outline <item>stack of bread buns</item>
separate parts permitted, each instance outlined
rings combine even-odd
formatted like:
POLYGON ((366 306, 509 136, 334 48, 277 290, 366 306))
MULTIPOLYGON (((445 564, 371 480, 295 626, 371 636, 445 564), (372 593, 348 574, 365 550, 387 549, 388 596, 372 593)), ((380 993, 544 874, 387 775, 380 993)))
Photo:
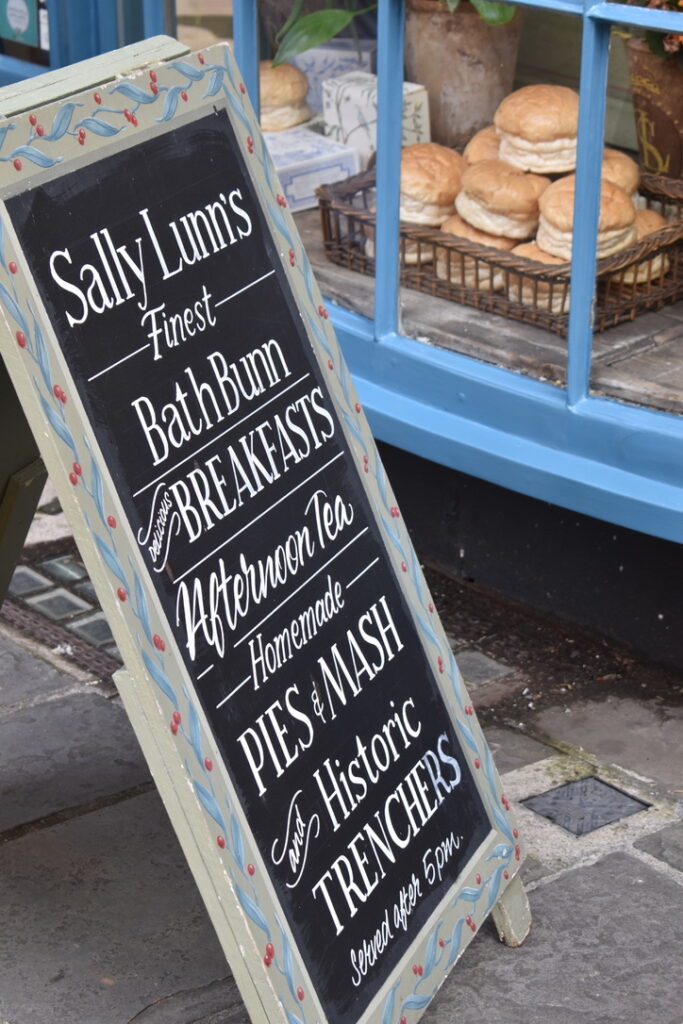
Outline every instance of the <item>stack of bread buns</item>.
POLYGON ((295 126, 310 119, 313 114, 305 101, 309 86, 306 74, 290 62, 274 66, 272 60, 262 60, 259 67, 260 127, 265 131, 281 131, 295 126))

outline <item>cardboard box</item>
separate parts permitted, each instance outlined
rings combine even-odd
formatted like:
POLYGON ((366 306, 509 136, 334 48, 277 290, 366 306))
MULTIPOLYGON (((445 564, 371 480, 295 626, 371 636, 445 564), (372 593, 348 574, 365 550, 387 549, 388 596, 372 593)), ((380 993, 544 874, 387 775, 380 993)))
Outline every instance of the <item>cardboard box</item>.
MULTIPOLYGON (((352 146, 359 153, 361 169, 365 169, 371 156, 376 150, 377 116, 377 79, 375 75, 356 71, 325 81, 323 85, 323 113, 326 135, 336 141, 352 146)), ((402 146, 431 140, 428 96, 424 85, 404 83, 402 146)))
POLYGON ((372 40, 335 39, 329 43, 314 47, 293 58, 293 62, 307 75, 309 86, 307 97, 308 104, 315 113, 323 113, 323 81, 334 78, 351 71, 364 71, 371 72, 375 70, 376 56, 376 41, 372 40))
POLYGON ((314 191, 319 185, 337 182, 359 172, 359 158, 357 152, 351 147, 335 141, 306 128, 296 127, 285 131, 264 133, 265 140, 281 181, 284 194, 293 212, 316 207, 318 202, 314 191))

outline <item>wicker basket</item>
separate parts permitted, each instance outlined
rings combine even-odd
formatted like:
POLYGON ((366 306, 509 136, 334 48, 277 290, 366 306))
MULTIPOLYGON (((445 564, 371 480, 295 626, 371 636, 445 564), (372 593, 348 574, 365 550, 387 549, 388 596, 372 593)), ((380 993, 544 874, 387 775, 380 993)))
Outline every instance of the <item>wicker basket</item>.
MULTIPOLYGON (((570 263, 549 266, 431 229, 400 224, 400 281, 407 287, 549 329, 564 337, 567 332, 569 303, 570 263)), ((664 214, 670 223, 620 252, 598 262, 596 301, 594 311, 594 330, 599 332, 649 310, 654 310, 683 299, 683 181, 643 173, 640 190, 647 206, 664 214), (639 268, 637 284, 635 268, 639 268)), ((375 180, 374 170, 318 189, 325 254, 332 263, 374 276, 375 180)))

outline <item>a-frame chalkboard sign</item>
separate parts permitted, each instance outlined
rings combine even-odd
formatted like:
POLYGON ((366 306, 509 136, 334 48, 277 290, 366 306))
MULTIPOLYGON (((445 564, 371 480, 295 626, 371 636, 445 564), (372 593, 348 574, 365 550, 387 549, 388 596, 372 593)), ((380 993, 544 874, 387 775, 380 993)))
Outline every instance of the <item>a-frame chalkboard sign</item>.
POLYGON ((507 942, 520 943, 529 928, 528 906, 519 878, 522 840, 423 578, 235 64, 226 45, 180 56, 178 44, 163 38, 33 83, 27 93, 0 94, 0 295, 3 311, 2 354, 125 661, 117 683, 253 1021, 415 1022, 489 912, 507 942))

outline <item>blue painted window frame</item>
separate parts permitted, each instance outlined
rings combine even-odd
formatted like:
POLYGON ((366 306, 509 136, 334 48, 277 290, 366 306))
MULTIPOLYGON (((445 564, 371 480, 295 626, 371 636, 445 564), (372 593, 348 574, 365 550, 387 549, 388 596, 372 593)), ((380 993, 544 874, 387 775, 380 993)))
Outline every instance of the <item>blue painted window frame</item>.
MULTIPOLYGON (((398 299, 398 255, 400 136, 403 62, 394 58, 403 52, 404 0, 378 0, 378 52, 379 108, 377 171, 378 183, 375 308, 373 321, 334 306, 333 319, 376 437, 422 456, 543 500, 666 539, 683 541, 683 418, 590 394, 592 342, 591 315, 595 280, 597 227, 610 33, 614 24, 683 33, 683 13, 591 0, 526 0, 521 6, 571 14, 582 20, 578 162, 566 387, 561 389, 406 337, 400 333, 398 299)), ((252 98, 257 96, 258 38, 255 0, 234 0, 235 49, 252 98)))

